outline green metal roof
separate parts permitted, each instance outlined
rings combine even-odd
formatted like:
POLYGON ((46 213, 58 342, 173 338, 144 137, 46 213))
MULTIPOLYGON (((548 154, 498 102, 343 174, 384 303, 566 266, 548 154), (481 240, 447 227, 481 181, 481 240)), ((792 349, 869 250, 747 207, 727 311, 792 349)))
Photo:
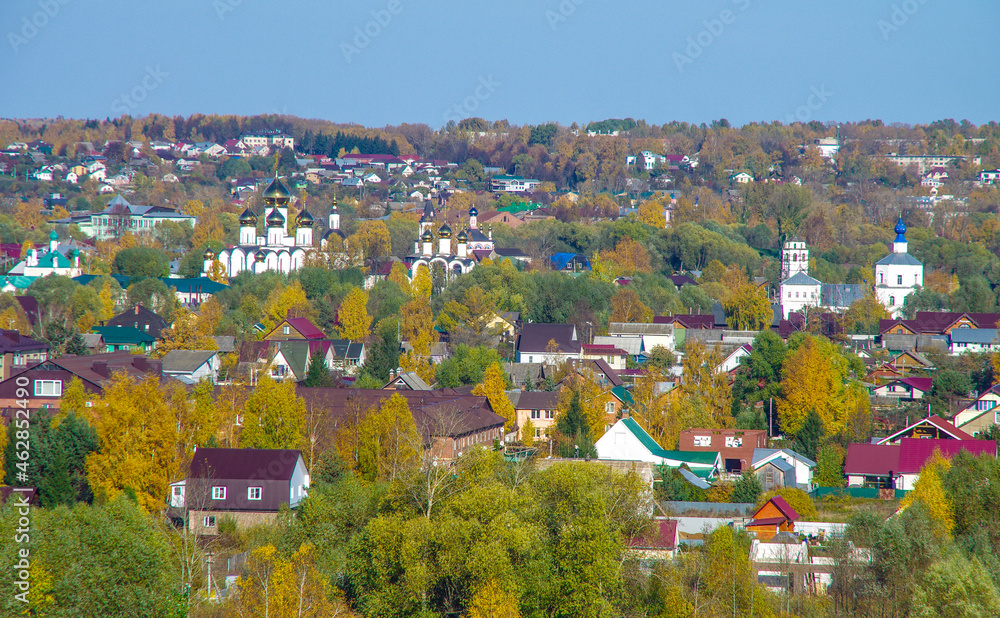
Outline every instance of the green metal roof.
POLYGON ((612 394, 625 404, 632 407, 635 403, 634 399, 629 391, 623 385, 618 385, 611 389, 612 394))
POLYGON ((682 464, 687 464, 693 473, 704 478, 711 474, 714 470, 716 462, 719 456, 719 452, 713 452, 665 450, 632 418, 624 418, 621 422, 653 455, 682 464))
POLYGON ((101 335, 105 343, 109 345, 148 345, 155 342, 155 338, 145 332, 133 327, 104 326, 91 328, 93 332, 101 335))

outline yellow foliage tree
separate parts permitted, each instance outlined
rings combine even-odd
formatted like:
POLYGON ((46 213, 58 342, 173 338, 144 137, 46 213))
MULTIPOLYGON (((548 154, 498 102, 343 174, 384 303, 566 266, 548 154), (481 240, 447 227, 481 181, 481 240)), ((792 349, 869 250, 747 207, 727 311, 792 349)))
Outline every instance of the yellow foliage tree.
POLYGON ((653 317, 653 311, 643 303, 636 292, 630 287, 624 287, 618 289, 612 298, 612 311, 609 321, 614 322, 643 323, 647 323, 651 321, 653 317))
POLYGON ((170 328, 163 331, 161 335, 161 340, 155 351, 156 355, 161 358, 169 352, 175 350, 218 350, 218 346, 208 329, 201 325, 202 317, 195 314, 190 310, 182 307, 175 312, 174 321, 170 328))
MULTIPOLYGON (((294 381, 275 382, 265 373, 247 400, 243 410, 244 423, 240 436, 240 447, 245 448, 270 449, 298 449, 303 445, 306 411, 304 399, 296 396, 294 381)), ((307 468, 312 463, 307 461, 307 468)))
POLYGON ((315 546, 303 543, 290 558, 282 557, 273 545, 268 544, 254 549, 250 555, 243 573, 235 583, 239 593, 233 596, 233 615, 249 618, 323 618, 344 614, 346 609, 341 598, 332 603, 327 594, 330 585, 315 566, 315 546))
POLYGON ((429 298, 433 287, 432 277, 429 268, 423 266, 415 267, 416 271, 411 282, 409 291, 412 298, 429 298))
POLYGON ((941 455, 940 451, 936 450, 931 458, 925 462, 912 492, 906 495, 901 503, 904 508, 919 503, 925 507, 936 526, 934 532, 939 539, 945 539, 950 538, 954 523, 952 507, 944 489, 942 477, 950 467, 950 462, 941 455))
POLYGON ((849 362, 835 345, 824 338, 805 335, 797 347, 787 355, 782 368, 782 387, 783 397, 777 401, 777 409, 781 425, 789 434, 794 435, 800 430, 810 410, 815 410, 822 421, 826 433, 833 434, 843 431, 853 415, 866 414, 868 409, 860 384, 849 376, 849 362))
POLYGON ((301 283, 297 280, 286 286, 277 286, 270 294, 263 309, 262 321, 265 327, 265 331, 269 331, 287 317, 303 317, 308 316, 312 309, 301 283))
POLYGON ((631 238, 624 238, 618 242, 613 251, 606 251, 601 253, 601 258, 613 265, 616 276, 632 276, 638 273, 651 273, 650 254, 639 242, 631 238))
POLYGON ((429 297, 419 296, 403 305, 400 317, 400 338, 409 343, 412 351, 400 355, 400 366, 406 371, 416 371, 420 377, 429 383, 433 382, 434 376, 434 371, 429 361, 432 344, 438 341, 439 336, 434 328, 433 315, 429 302, 429 297))
POLYGON ((86 476, 96 495, 111 500, 128 488, 134 491, 139 505, 148 512, 156 512, 160 510, 170 482, 174 481, 178 471, 176 446, 178 442, 177 414, 172 404, 170 393, 161 388, 158 377, 149 377, 139 380, 120 372, 105 386, 103 396, 95 401, 86 417, 98 435, 99 449, 86 458, 86 476))
POLYGON ((364 221, 359 224, 356 232, 347 239, 346 244, 347 250, 353 262, 358 266, 370 264, 375 260, 387 256, 391 253, 391 237, 388 227, 384 221, 364 221))
POLYGON ((662 202, 658 200, 648 200, 639 205, 638 212, 638 217, 640 222, 654 227, 663 228, 666 224, 665 213, 665 208, 662 202))
POLYGON ((749 282, 741 284, 734 288, 731 294, 722 302, 726 315, 727 323, 729 327, 737 330, 754 331, 763 329, 770 324, 773 318, 773 309, 763 289, 749 282))
POLYGON ((579 372, 569 375, 564 382, 561 390, 558 414, 563 414, 569 409, 574 397, 578 392, 582 415, 590 429, 591 438, 595 441, 603 435, 608 425, 613 423, 613 419, 609 418, 605 408, 605 404, 609 397, 593 377, 589 369, 584 369, 579 372))
POLYGON ((402 291, 409 292, 410 288, 410 282, 406 267, 402 262, 394 262, 388 276, 388 280, 397 284, 402 291))
POLYGON ((341 303, 338 312, 338 317, 340 324, 338 329, 341 337, 353 341, 363 341, 369 336, 372 319, 367 310, 368 294, 360 288, 354 288, 347 295, 341 303))
POLYGON ((101 306, 101 313, 99 317, 100 321, 105 321, 114 317, 117 304, 115 291, 113 285, 113 279, 107 278, 102 285, 99 295, 101 306))
POLYGON ((473 596, 468 613, 469 618, 520 618, 520 597, 508 588, 500 585, 495 579, 490 579, 481 585, 473 596))
POLYGON ((227 284, 228 282, 228 274, 224 265, 219 259, 213 260, 210 268, 206 276, 211 280, 218 283, 227 284))
POLYGON ((358 469, 362 477, 371 481, 379 480, 392 481, 405 471, 412 469, 419 464, 422 450, 422 440, 414 421, 406 399, 399 394, 395 394, 385 400, 377 410, 370 413, 362 420, 358 430, 358 469))
POLYGON ((679 387, 670 392, 665 402, 662 421, 663 433, 660 443, 665 449, 675 448, 681 427, 704 427, 709 428, 728 427, 732 425, 731 407, 732 393, 726 373, 714 370, 725 357, 717 348, 709 349, 697 342, 690 341, 685 344, 685 355, 683 361, 683 379, 679 387))
POLYGON ((485 370, 483 381, 473 389, 472 394, 478 396, 486 396, 493 411, 506 419, 505 430, 511 431, 516 420, 515 409, 506 393, 507 383, 503 368, 498 363, 494 362, 485 370))

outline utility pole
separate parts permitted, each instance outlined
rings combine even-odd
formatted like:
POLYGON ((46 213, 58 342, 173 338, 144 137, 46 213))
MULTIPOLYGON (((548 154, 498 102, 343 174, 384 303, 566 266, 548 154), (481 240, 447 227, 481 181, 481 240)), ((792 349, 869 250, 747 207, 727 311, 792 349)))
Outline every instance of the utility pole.
POLYGON ((212 598, 212 594, 211 590, 212 586, 212 576, 211 572, 214 559, 214 552, 210 551, 206 554, 207 572, 207 593, 208 601, 211 602, 212 598))

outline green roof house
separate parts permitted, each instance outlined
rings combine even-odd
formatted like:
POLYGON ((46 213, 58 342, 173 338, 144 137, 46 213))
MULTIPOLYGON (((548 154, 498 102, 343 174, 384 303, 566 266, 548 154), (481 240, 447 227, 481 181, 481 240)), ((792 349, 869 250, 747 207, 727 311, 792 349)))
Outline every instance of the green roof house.
POLYGON ((705 479, 716 476, 721 468, 722 464, 720 452, 664 450, 633 418, 623 418, 608 430, 595 444, 599 459, 648 462, 659 465, 661 464, 676 468, 686 465, 693 474, 705 479))
POLYGON ((102 326, 92 328, 92 332, 101 335, 108 352, 123 351, 140 351, 145 353, 153 349, 156 339, 148 333, 133 327, 115 326, 102 326))

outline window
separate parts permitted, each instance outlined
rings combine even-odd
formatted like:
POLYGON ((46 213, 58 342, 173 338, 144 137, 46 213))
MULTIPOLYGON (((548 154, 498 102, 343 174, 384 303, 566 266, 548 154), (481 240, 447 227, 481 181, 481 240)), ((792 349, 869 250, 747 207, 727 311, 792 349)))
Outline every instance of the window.
POLYGON ((728 448, 738 448, 742 447, 742 437, 725 437, 725 446, 728 448))
POLYGON ((212 486, 212 500, 224 500, 226 497, 226 486, 212 486))
POLYGON ((213 516, 205 516, 204 521, 204 527, 209 528, 214 528, 216 525, 216 518, 213 516))
POLYGON ((605 411, 606 409, 606 414, 614 414, 615 412, 615 406, 614 402, 606 402, 605 411))
POLYGON ((247 494, 247 500, 262 500, 262 487, 248 487, 247 494))
POLYGON ((889 302, 890 306, 895 306, 896 304, 895 298, 894 296, 890 296, 889 298, 889 302))
POLYGON ((531 411, 531 415, 530 415, 532 419, 537 419, 541 418, 540 411, 541 410, 536 409, 532 409, 531 411))
POLYGON ((773 473, 771 470, 767 470, 765 474, 765 483, 769 485, 773 483, 773 473))
POLYGON ((283 334, 285 335, 289 335, 290 333, 290 327, 286 325, 286 326, 283 327, 283 334))
POLYGON ((694 447, 707 447, 711 446, 711 436, 694 436, 694 447))
POLYGON ((182 496, 183 488, 180 486, 174 486, 172 489, 173 496, 178 497, 182 496))
POLYGON ((545 418, 548 419, 554 419, 554 415, 555 411, 550 409, 546 410, 545 411, 545 418))
POLYGON ((903 277, 902 275, 898 275, 897 278, 897 285, 902 285, 903 281, 903 277))
POLYGON ((534 433, 534 438, 539 440, 542 436, 541 435, 541 429, 539 428, 535 428, 534 433))
POLYGON ((62 396, 62 380, 36 380, 34 383, 34 392, 35 396, 62 396))
POLYGON ((884 283, 884 273, 879 273, 879 283, 882 284, 884 283))

